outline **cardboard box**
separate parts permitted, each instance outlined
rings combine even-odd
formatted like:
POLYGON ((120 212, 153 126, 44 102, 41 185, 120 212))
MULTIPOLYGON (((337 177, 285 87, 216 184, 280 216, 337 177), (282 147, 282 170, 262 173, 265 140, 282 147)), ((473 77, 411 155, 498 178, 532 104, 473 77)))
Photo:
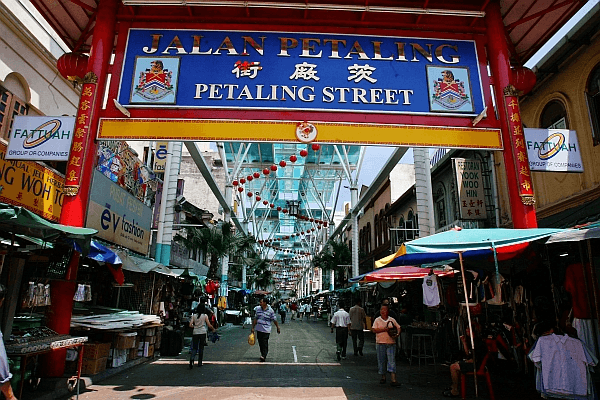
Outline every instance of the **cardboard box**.
POLYGON ((111 347, 111 343, 86 343, 84 346, 83 358, 92 360, 96 360, 102 358, 108 358, 111 347))
POLYGON ((134 349, 130 349, 127 359, 128 360, 134 360, 138 358, 138 352, 137 348, 132 348, 134 349))
POLYGON ((133 348, 135 347, 136 335, 138 335, 134 332, 135 333, 127 334, 121 334, 117 335, 114 347, 116 349, 128 349, 133 348))
POLYGON ((156 328, 154 327, 152 328, 147 328, 145 331, 145 336, 154 336, 156 333, 156 328))
POLYGON ((156 342, 157 337, 155 336, 147 336, 144 338, 144 342, 147 342, 151 344, 155 344, 156 342))
POLYGON ((147 357, 153 357, 154 353, 154 346, 155 345, 151 344, 148 346, 147 357))
POLYGON ((82 369, 81 373, 85 375, 94 375, 99 373, 105 371, 107 363, 107 357, 103 358, 95 359, 82 359, 82 369))

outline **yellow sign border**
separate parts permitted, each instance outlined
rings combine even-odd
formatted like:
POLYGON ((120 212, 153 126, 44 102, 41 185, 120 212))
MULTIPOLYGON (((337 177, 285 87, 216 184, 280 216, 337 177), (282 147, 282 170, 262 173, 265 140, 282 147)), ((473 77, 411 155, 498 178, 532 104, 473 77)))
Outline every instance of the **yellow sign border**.
MULTIPOLYGON (((174 119, 101 118, 99 123, 98 140, 148 140, 163 141, 167 140, 186 141, 203 141, 298 142, 295 133, 298 122, 290 121, 262 121, 174 119)), ((316 127, 318 133, 315 141, 321 143, 338 143, 364 145, 388 145, 418 147, 441 147, 487 149, 499 150, 503 149, 500 129, 449 127, 389 124, 368 124, 309 121, 316 127)))

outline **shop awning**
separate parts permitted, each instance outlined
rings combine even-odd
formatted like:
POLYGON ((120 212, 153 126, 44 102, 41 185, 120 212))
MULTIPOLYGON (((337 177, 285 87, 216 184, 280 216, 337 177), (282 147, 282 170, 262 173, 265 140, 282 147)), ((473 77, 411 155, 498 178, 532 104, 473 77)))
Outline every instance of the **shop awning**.
POLYGON ((588 227, 577 229, 570 229, 563 232, 557 233, 551 236, 546 243, 548 244, 560 242, 567 242, 580 241, 590 239, 600 238, 600 226, 597 224, 593 224, 588 227))
POLYGON ((462 252, 463 258, 489 257, 493 255, 495 249, 499 260, 511 258, 521 253, 531 242, 549 237, 554 234, 565 231, 565 229, 472 229, 452 230, 421 238, 404 243, 396 253, 376 261, 375 265, 378 269, 386 266, 417 265, 442 261, 450 261, 458 259, 458 254, 462 252))
POLYGON ((162 264, 157 262, 153 260, 130 254, 123 250, 117 250, 116 252, 122 261, 123 265, 122 269, 134 272, 145 273, 154 272, 169 276, 178 277, 179 275, 170 270, 170 269, 162 264))
POLYGON ((106 263, 111 264, 122 264, 122 261, 118 255, 112 250, 98 242, 94 240, 91 241, 90 251, 86 257, 93 259, 97 261, 106 263))
MULTIPOLYGON (((393 267, 387 267, 378 269, 349 279, 349 282, 357 283, 370 282, 407 281, 417 279, 421 279, 428 275, 431 269, 429 268, 422 268, 414 266, 395 266, 393 267)), ((442 277, 454 275, 455 271, 451 269, 449 270, 434 270, 435 275, 442 277)))
POLYGON ((3 203, 0 203, 0 230, 6 231, 11 233, 20 234, 41 239, 45 241, 54 241, 61 237, 65 237, 77 240, 90 240, 92 235, 96 234, 98 230, 87 228, 83 228, 68 226, 50 222, 22 207, 3 203))

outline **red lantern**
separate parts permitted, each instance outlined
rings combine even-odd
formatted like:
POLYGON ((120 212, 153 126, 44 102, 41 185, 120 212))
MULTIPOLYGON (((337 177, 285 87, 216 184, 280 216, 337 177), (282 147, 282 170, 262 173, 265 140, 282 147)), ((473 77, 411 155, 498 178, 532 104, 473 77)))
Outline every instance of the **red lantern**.
POLYGON ((300 233, 303 235, 306 233, 303 231, 300 233))
POLYGON ((323 223, 324 227, 327 227, 328 226, 328 222, 326 221, 323 223))
POLYGON ((251 192, 247 192, 247 196, 250 197, 254 196, 253 195, 253 193, 251 192))
POLYGON ((255 196, 256 201, 260 201, 261 199, 261 197, 257 195, 256 198, 255 196))
POLYGON ((311 228, 311 231, 314 232, 315 230, 315 228, 311 228))
POLYGON ((270 208, 274 208, 275 206, 275 205, 271 203, 270 206, 270 208))
POLYGON ((260 179, 260 173, 258 172, 254 172, 253 174, 254 178, 258 179, 259 177, 260 179))
POLYGON ((320 145, 315 143, 313 143, 312 146, 311 145, 313 151, 318 151, 320 149, 320 145))
POLYGON ((270 203, 266 200, 264 200, 263 203, 264 205, 268 205, 270 203))
POLYGON ((291 155, 289 159, 292 163, 295 163, 297 160, 297 156, 295 155, 291 155))
POLYGON ((279 165, 283 168, 284 166, 285 168, 287 164, 286 163, 284 160, 281 160, 279 163, 279 165))
POLYGON ((236 180, 234 180, 232 183, 233 186, 236 186, 240 183, 236 180))
POLYGON ((268 175, 270 174, 270 170, 268 168, 264 168, 266 169, 263 169, 263 173, 264 175, 268 175))
POLYGON ((241 178, 240 181, 241 184, 245 184, 246 182, 247 181, 243 178, 241 178))
POLYGON ((530 69, 525 67, 519 67, 511 70, 511 82, 518 90, 523 92, 523 94, 528 94, 532 90, 536 83, 536 76, 534 72, 530 69))
POLYGON ((240 193, 244 191, 244 188, 242 187, 238 187, 238 192, 240 192, 240 193))
POLYGON ((314 219, 312 218, 311 217, 309 221, 311 222, 314 222, 314 219))
POLYGON ((281 211, 282 209, 282 207, 278 206, 277 209, 277 211, 281 211))
POLYGON ((273 172, 277 171, 277 166, 274 164, 270 167, 271 171, 275 171, 273 172))
POLYGON ((318 225, 317 228, 320 229, 321 229, 321 225, 318 225))
POLYGON ((288 211, 288 210, 284 208, 282 211, 283 213, 287 213, 288 211))
POLYGON ((86 55, 78 53, 64 53, 57 61, 57 68, 59 72, 64 78, 74 82, 81 82, 83 79, 87 71, 89 57, 86 55))
POLYGON ((308 155, 308 151, 304 149, 300 151, 300 155, 303 157, 306 157, 308 155))
POLYGON ((253 180, 253 176, 251 175, 250 175, 246 177, 247 181, 252 181, 253 180))

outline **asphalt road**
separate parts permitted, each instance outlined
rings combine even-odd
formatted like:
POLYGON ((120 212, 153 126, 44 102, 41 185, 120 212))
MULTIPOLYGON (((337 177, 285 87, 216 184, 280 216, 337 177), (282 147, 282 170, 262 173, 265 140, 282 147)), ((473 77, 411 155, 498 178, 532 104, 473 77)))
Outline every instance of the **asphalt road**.
MULTIPOLYGON (((411 366, 405 361, 398 361, 398 379, 403 385, 399 388, 390 387, 389 375, 387 385, 380 384, 377 369, 374 334, 366 332, 366 343, 363 356, 353 356, 351 337, 347 359, 338 362, 336 358, 335 336, 323 321, 315 322, 286 321, 281 327, 281 335, 277 334, 274 327, 270 338, 267 362, 259 363, 259 345, 249 346, 247 342, 249 327, 233 326, 220 330, 221 338, 217 343, 205 347, 204 366, 189 370, 187 350, 177 357, 163 357, 131 369, 90 386, 78 397, 83 400, 102 399, 197 399, 201 400, 258 399, 262 400, 281 399, 442 399, 441 392, 449 383, 449 371, 447 366, 438 365, 435 372, 433 366, 411 366)), ((525 392, 518 386, 503 383, 493 385, 498 399, 509 399, 540 398, 533 392, 525 392)), ((486 385, 480 384, 480 397, 489 398, 486 385)), ((474 385, 470 382, 469 397, 474 397, 474 385)))

